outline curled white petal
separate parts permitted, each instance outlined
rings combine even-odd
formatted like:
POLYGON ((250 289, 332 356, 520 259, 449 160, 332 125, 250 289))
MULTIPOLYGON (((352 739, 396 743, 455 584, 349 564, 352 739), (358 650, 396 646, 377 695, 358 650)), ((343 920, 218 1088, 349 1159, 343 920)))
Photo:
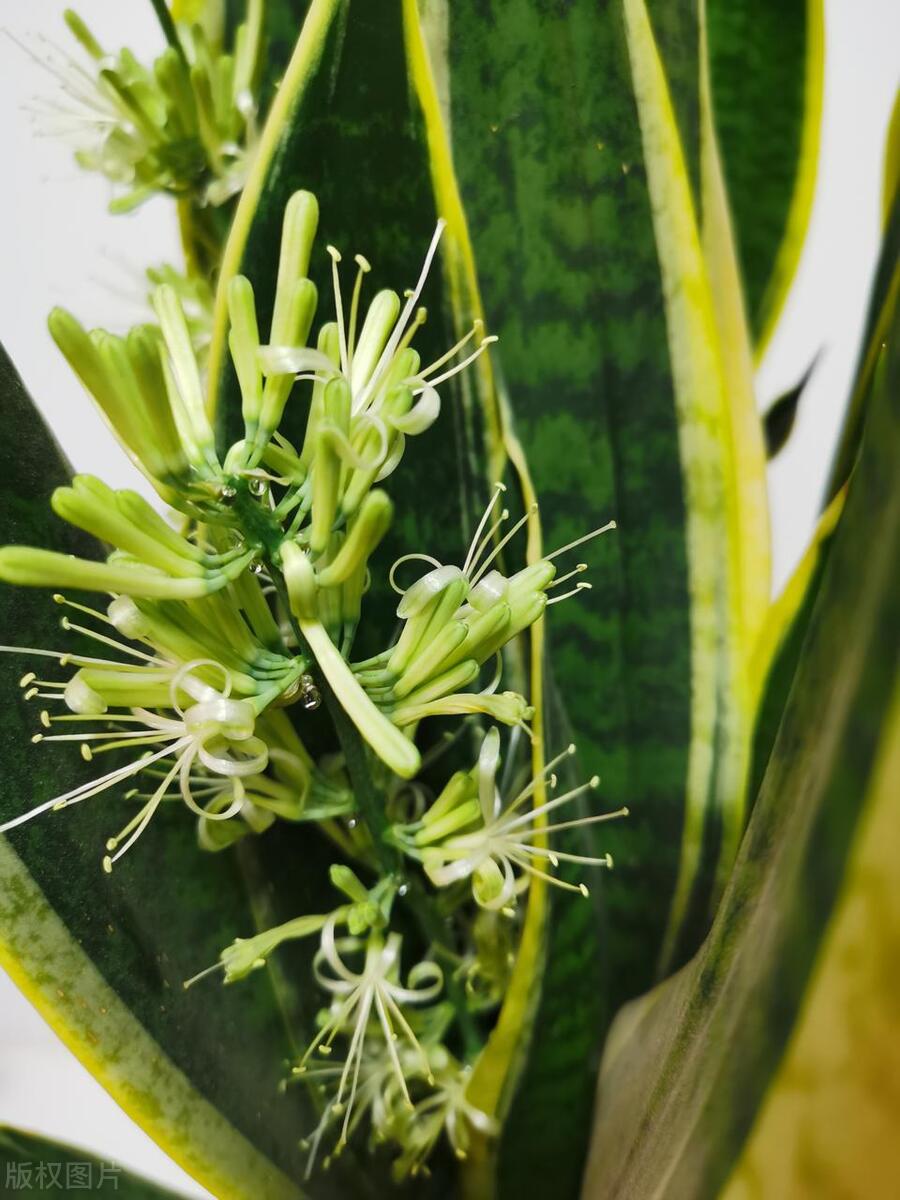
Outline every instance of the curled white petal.
POLYGON ((308 347, 294 347, 271 345, 262 345, 258 352, 258 361, 264 374, 271 375, 279 375, 303 372, 322 373, 329 377, 339 373, 339 369, 331 359, 321 351, 308 347))
POLYGON ((402 433, 398 433, 390 450, 376 477, 376 482, 379 482, 388 477, 396 468, 403 456, 405 449, 405 438, 402 433))
POLYGON ((409 435, 416 435, 426 431, 437 419, 440 413, 441 403, 437 390, 427 384, 423 389, 417 401, 409 411, 401 416, 391 417, 391 424, 402 433, 409 435))

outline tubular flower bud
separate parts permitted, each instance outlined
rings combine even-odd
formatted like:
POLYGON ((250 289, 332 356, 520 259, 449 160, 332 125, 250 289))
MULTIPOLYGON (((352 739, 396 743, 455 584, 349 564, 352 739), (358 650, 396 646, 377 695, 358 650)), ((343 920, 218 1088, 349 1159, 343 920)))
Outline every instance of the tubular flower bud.
POLYGON ((57 488, 51 500, 56 513, 71 523, 118 548, 104 563, 25 546, 10 546, 0 549, 0 580, 22 585, 125 593, 133 597, 183 600, 202 597, 217 592, 239 577, 253 560, 255 552, 237 544, 223 553, 208 551, 176 533, 142 498, 132 492, 115 492, 93 476, 76 476, 71 487, 57 488))
POLYGON ((292 611, 313 657, 340 704, 361 735, 382 761, 401 777, 410 778, 418 771, 421 759, 415 745, 376 708, 357 681, 345 660, 332 642, 318 616, 315 574, 308 556, 294 544, 286 541, 281 550, 286 584, 292 611))

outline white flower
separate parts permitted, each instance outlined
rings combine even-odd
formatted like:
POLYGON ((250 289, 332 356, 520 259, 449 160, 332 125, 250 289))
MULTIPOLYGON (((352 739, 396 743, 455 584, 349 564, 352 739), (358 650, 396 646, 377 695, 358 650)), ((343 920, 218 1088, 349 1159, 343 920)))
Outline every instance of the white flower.
POLYGON ((406 1103, 411 1105, 400 1049, 404 1043, 417 1055, 426 1078, 432 1078, 428 1058, 403 1011, 406 1006, 428 1004, 438 996, 443 986, 443 973, 437 963, 425 960, 411 968, 405 987, 400 982, 401 936, 396 933, 383 934, 374 928, 365 940, 351 937, 336 939, 335 932, 338 916, 333 914, 322 930, 321 945, 314 959, 313 969, 316 980, 333 998, 330 1013, 294 1072, 303 1075, 314 1052, 329 1055, 336 1036, 349 1038, 349 1044, 330 1111, 333 1116, 344 1116, 338 1147, 348 1140, 367 1045, 370 1041, 370 1022, 379 1028, 385 1043, 394 1079, 406 1103), (346 958, 361 956, 364 962, 358 972, 347 965, 346 958))
MULTIPOLYGON (((257 712, 252 701, 232 699, 230 675, 224 670, 222 691, 204 683, 197 672, 204 667, 218 667, 212 662, 197 661, 185 664, 169 676, 171 715, 139 707, 101 713, 83 712, 70 717, 41 714, 46 728, 54 722, 72 720, 83 722, 101 719, 109 728, 105 731, 34 735, 33 742, 79 741, 86 761, 92 761, 99 753, 140 746, 143 752, 134 760, 50 799, 0 826, 2 834, 49 810, 55 811, 70 807, 132 779, 160 763, 164 764, 164 778, 143 806, 118 834, 108 840, 103 865, 106 871, 132 847, 148 825, 175 780, 185 805, 196 815, 206 820, 227 820, 239 813, 245 801, 240 777, 257 775, 268 763, 268 747, 254 732, 257 712), (233 799, 229 807, 217 812, 201 807, 194 798, 192 769, 197 762, 211 774, 225 777, 231 782, 233 799)), ((66 692, 46 693, 47 698, 63 699, 66 692)))
POLYGON ((442 1134, 446 1136, 456 1158, 461 1161, 467 1159, 473 1129, 485 1137, 496 1136, 498 1123, 470 1101, 466 1095, 473 1068, 461 1064, 441 1045, 430 1048, 429 1057, 434 1086, 409 1111, 399 1113, 391 1134, 403 1149, 393 1166, 393 1174, 398 1180, 427 1173, 426 1163, 442 1134))
MULTIPOLYGON (((3 824, 0 833, 15 828, 44 812, 69 807, 141 776, 161 778, 135 815, 107 844, 106 871, 134 845, 163 801, 174 791, 205 827, 244 814, 253 828, 255 809, 261 805, 297 820, 310 788, 310 775, 298 737, 286 740, 281 726, 265 722, 265 740, 256 725, 263 713, 278 698, 304 694, 304 660, 264 649, 237 610, 219 595, 183 604, 138 603, 126 596, 115 597, 105 614, 57 595, 55 601, 130 639, 128 643, 90 626, 63 617, 63 628, 90 638, 121 655, 120 659, 89 657, 59 650, 0 647, 0 651, 49 658, 78 669, 66 679, 41 679, 31 670, 20 680, 27 699, 41 699, 49 705, 41 713, 42 731, 33 736, 33 743, 77 742, 89 763, 102 754, 127 749, 140 750, 136 758, 40 804, 3 824), (260 774, 269 764, 271 739, 276 774, 284 779, 268 780, 260 774), (178 653, 197 655, 184 661, 178 653)), ((319 802, 332 800, 319 787, 319 802)))
POLYGON ((551 762, 542 774, 530 782, 505 809, 495 783, 499 760, 499 731, 493 727, 484 738, 476 769, 456 774, 419 823, 394 830, 395 838, 407 853, 421 861, 432 884, 443 888, 464 879, 471 879, 474 898, 479 905, 490 910, 509 910, 531 877, 537 877, 563 889, 589 894, 585 883, 574 884, 559 878, 544 868, 558 866, 561 861, 587 865, 612 867, 611 855, 592 856, 556 851, 543 844, 545 836, 627 815, 627 809, 601 814, 592 814, 549 824, 543 818, 599 786, 599 776, 535 807, 523 808, 543 780, 552 792, 558 781, 553 769, 576 750, 572 744, 551 762))

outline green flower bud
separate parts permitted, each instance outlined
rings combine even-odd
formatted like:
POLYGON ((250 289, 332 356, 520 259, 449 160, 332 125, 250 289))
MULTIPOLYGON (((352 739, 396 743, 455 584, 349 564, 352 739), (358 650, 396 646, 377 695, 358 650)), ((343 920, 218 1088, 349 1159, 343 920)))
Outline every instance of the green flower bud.
POLYGON ((393 504, 385 492, 378 490, 368 495, 357 516, 350 524, 347 535, 338 553, 327 566, 316 572, 320 588, 330 587, 344 582, 353 574, 364 568, 368 559, 389 529, 393 513, 393 504))

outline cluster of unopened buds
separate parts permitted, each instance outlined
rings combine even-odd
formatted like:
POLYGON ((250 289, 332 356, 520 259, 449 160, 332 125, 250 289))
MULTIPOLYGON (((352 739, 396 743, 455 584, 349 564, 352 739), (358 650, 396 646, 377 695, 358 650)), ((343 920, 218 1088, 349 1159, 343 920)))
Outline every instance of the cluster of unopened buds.
POLYGON ((166 799, 181 800, 196 818, 201 848, 214 851, 281 821, 318 821, 342 856, 331 877, 347 901, 326 913, 305 915, 225 948, 217 965, 228 983, 245 977, 288 939, 319 937, 312 971, 329 1004, 292 1078, 310 1083, 320 1100, 321 1120, 310 1138, 311 1165, 324 1136, 334 1132, 339 1151, 367 1115, 374 1138, 398 1145, 397 1173, 418 1173, 442 1133, 461 1157, 473 1136, 490 1136, 493 1124, 467 1097, 467 1083, 485 1031, 481 1023, 502 997, 523 896, 534 880, 586 894, 581 868, 612 865, 608 855, 551 846, 547 838, 609 819, 586 804, 599 782, 556 791, 570 747, 511 794, 498 784, 502 725, 512 741, 529 743, 532 706, 516 691, 500 691, 505 647, 543 615, 547 606, 585 589, 583 562, 557 576, 556 559, 604 531, 599 529, 507 575, 501 567, 533 509, 512 523, 498 483, 458 567, 415 550, 395 562, 389 580, 400 594, 397 632, 380 654, 357 662, 352 648, 393 509, 386 483, 408 447, 441 413, 439 389, 488 349, 480 323, 445 354, 425 366, 411 343, 426 317, 418 303, 443 230, 438 227, 416 284, 405 297, 381 290, 362 311, 367 262, 360 256, 348 304, 342 290, 339 252, 330 246, 334 316, 311 338, 319 297, 308 273, 319 213, 314 196, 300 191, 287 204, 271 323, 263 339, 252 285, 240 275, 227 283, 230 351, 240 390, 243 436, 220 453, 192 334, 176 291, 165 282, 154 293, 157 322, 120 336, 84 328, 66 312, 51 315, 51 333, 132 459, 179 521, 170 524, 147 499, 83 475, 52 495, 56 514, 113 549, 96 561, 19 545, 0 549, 0 578, 11 584, 50 587, 65 612, 63 627, 98 650, 4 648, 54 662, 64 673, 30 670, 22 680, 26 698, 42 702, 36 742, 75 741, 90 763, 110 753, 112 768, 8 821, 1 833, 42 814, 121 788, 132 815, 106 844, 103 866, 110 871, 143 834, 166 799), (471 768, 456 771, 436 793, 420 779, 419 725, 436 716, 460 718, 481 739, 471 768), (342 749, 322 757, 306 742, 304 717, 325 699, 342 749), (415 915, 435 911, 416 948, 392 926, 392 911, 413 892, 415 915), (303 442, 295 445, 280 430, 284 413, 306 411, 303 442), (96 609, 59 591, 104 593, 96 609), (403 590, 397 579, 417 562, 426 570, 403 590), (451 932, 437 945, 435 927, 451 932))

